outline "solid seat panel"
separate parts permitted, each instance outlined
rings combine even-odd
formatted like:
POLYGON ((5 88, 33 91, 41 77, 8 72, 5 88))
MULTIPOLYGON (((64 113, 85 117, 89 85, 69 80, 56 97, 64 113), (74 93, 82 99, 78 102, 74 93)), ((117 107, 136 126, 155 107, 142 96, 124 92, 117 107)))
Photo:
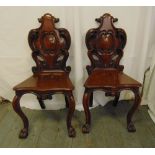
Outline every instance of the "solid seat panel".
POLYGON ((64 72, 53 72, 49 74, 42 74, 38 76, 36 76, 34 75, 27 79, 21 83, 14 87, 14 90, 21 90, 44 91, 55 91, 60 90, 58 91, 69 90, 73 90, 74 88, 72 83, 70 79, 69 78, 68 74, 64 72))
POLYGON ((127 75, 122 72, 119 71, 114 69, 96 69, 94 70, 93 70, 91 74, 89 76, 84 85, 87 88, 106 88, 104 87, 109 88, 119 88, 132 87, 130 86, 135 87, 140 87, 141 85, 141 83, 140 83, 127 75))

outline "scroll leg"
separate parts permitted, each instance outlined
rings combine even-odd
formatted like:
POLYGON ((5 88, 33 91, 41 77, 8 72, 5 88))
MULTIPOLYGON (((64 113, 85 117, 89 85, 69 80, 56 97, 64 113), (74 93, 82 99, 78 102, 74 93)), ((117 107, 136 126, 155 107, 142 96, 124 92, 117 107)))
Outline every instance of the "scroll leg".
POLYGON ((114 105, 116 107, 118 103, 120 95, 120 92, 117 92, 114 99, 113 103, 113 107, 114 105))
POLYGON ((91 92, 90 97, 89 107, 93 107, 93 92, 91 92))
POLYGON ((40 97, 42 96, 37 96, 38 101, 40 105, 41 109, 45 109, 46 107, 42 98, 40 97))
POLYGON ((68 133, 69 137, 75 137, 76 136, 76 132, 74 128, 72 127, 71 122, 73 114, 75 110, 75 103, 74 98, 72 92, 69 92, 66 96, 66 97, 68 104, 69 107, 67 117, 67 125, 68 133))
POLYGON ((66 94, 65 96, 66 108, 69 108, 69 105, 68 100, 66 94))
POLYGON ((128 132, 135 132, 136 130, 136 129, 133 122, 132 121, 133 114, 134 114, 140 104, 141 98, 139 91, 139 88, 135 89, 134 88, 133 92, 135 96, 135 100, 133 105, 129 111, 127 115, 127 126, 128 132))
POLYGON ((26 116, 22 111, 20 105, 20 99, 22 95, 16 95, 14 98, 12 103, 14 111, 19 115, 23 122, 24 126, 24 128, 20 131, 19 138, 27 138, 28 134, 28 130, 29 124, 28 120, 26 116))
POLYGON ((83 105, 86 119, 86 123, 83 125, 82 130, 83 133, 89 133, 90 131, 91 119, 91 115, 89 109, 89 104, 91 93, 86 90, 85 90, 83 98, 83 105))

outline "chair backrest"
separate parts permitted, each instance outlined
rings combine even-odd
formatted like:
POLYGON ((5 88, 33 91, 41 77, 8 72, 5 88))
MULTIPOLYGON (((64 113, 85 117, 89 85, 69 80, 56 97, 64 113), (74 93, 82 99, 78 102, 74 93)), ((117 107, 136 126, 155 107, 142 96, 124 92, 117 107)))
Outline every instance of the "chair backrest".
POLYGON ((127 38, 124 30, 119 28, 115 28, 113 24, 115 22, 119 20, 107 13, 105 14, 99 18, 95 19, 97 23, 98 22, 100 24, 98 28, 95 28, 91 29, 87 32, 85 40, 87 48, 88 48, 88 56, 91 62, 91 66, 87 66, 88 73, 89 73, 95 68, 114 68, 122 71, 124 67, 125 66, 119 65, 121 59, 123 55, 123 50, 125 46, 127 38))
POLYGON ((39 28, 30 30, 28 37, 28 39, 29 45, 32 50, 32 56, 36 64, 36 66, 31 68, 34 74, 38 74, 42 72, 50 71, 55 70, 62 70, 68 72, 70 72, 70 66, 66 67, 66 62, 68 58, 69 54, 68 51, 70 47, 71 41, 70 35, 68 31, 66 29, 62 28, 57 28, 55 27, 55 23, 59 22, 59 19, 55 17, 48 13, 46 14, 45 14, 40 18, 38 20, 41 24, 41 26, 39 28))

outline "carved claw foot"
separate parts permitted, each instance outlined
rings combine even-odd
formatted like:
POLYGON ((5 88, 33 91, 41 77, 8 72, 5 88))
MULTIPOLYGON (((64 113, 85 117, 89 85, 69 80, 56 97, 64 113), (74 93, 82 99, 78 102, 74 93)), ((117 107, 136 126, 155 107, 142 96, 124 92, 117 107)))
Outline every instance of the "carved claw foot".
POLYGON ((24 128, 20 131, 19 138, 23 139, 27 138, 28 134, 28 129, 26 128, 24 128))
POLYGON ((74 128, 71 126, 68 130, 68 136, 71 137, 75 137, 76 136, 76 132, 74 128))
POLYGON ((128 133, 129 132, 136 132, 136 129, 133 123, 134 122, 131 122, 127 124, 128 133))
POLYGON ((90 131, 90 125, 88 124, 84 124, 82 128, 82 132, 85 133, 89 133, 90 131))

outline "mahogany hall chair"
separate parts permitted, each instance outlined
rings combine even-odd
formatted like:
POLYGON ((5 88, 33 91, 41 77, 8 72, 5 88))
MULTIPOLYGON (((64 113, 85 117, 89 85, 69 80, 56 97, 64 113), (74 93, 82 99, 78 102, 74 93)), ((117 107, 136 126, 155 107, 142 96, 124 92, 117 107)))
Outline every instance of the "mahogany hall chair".
POLYGON ((135 96, 135 100, 133 105, 129 111, 127 115, 127 128, 129 132, 133 132, 137 130, 136 129, 132 121, 133 115, 141 101, 141 96, 138 88, 142 86, 142 84, 127 75, 123 72, 124 66, 119 64, 121 59, 123 55, 123 50, 126 44, 127 37, 125 31, 119 28, 115 28, 114 23, 119 20, 107 13, 100 17, 95 20, 100 24, 98 28, 94 28, 89 30, 86 35, 85 41, 88 49, 88 56, 91 62, 91 65, 86 66, 87 71, 89 75, 84 85, 85 89, 83 100, 83 105, 85 113, 86 118, 86 122, 82 128, 83 133, 89 133, 90 129, 91 121, 91 115, 89 109, 93 104, 93 91, 100 90, 104 91, 106 96, 114 96, 113 106, 116 106, 118 102, 121 90, 131 90, 135 96))
POLYGON ((29 32, 28 39, 29 45, 32 51, 32 57, 37 65, 32 68, 33 75, 29 78, 24 81, 13 88, 15 91, 15 96, 12 103, 15 111, 20 117, 23 120, 24 128, 20 131, 19 138, 26 138, 28 135, 29 122, 26 116, 22 111, 20 105, 20 99, 24 94, 31 93, 37 96, 37 98, 42 109, 45 109, 45 105, 43 100, 48 99, 52 99, 52 95, 56 93, 60 93, 64 94, 66 103, 66 107, 68 108, 67 123, 68 135, 71 137, 75 137, 75 131, 71 124, 71 120, 75 109, 75 103, 74 98, 72 92, 74 88, 73 84, 69 78, 69 74, 71 70, 71 66, 66 66, 66 62, 69 55, 68 51, 70 47, 71 41, 70 34, 66 29, 62 28, 56 28, 55 23, 59 22, 59 19, 55 17, 48 13, 37 20, 42 24, 39 28, 33 29, 29 32))

